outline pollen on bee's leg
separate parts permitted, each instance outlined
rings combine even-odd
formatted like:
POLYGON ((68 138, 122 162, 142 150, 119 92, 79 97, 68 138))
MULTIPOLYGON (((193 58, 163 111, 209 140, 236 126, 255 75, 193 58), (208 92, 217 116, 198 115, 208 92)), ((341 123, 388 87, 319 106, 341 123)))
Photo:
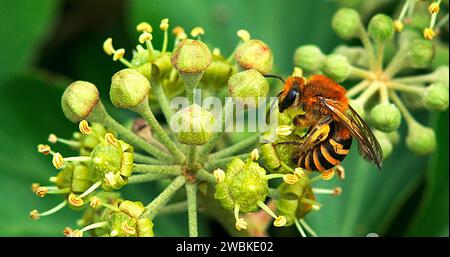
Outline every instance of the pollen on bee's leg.
POLYGON ((264 202, 260 201, 256 204, 268 214, 275 219, 273 223, 275 227, 281 227, 285 226, 286 222, 286 219, 283 215, 277 216, 264 202))
POLYGON ((67 201, 65 199, 64 201, 52 208, 44 212, 40 213, 36 210, 32 210, 29 215, 32 220, 36 220, 40 218, 41 217, 48 216, 52 214, 57 212, 63 208, 67 205, 67 201))
POLYGON ((235 228, 239 231, 243 230, 242 229, 246 230, 247 228, 247 223, 244 219, 239 217, 239 205, 237 204, 235 204, 234 208, 235 224, 235 228))

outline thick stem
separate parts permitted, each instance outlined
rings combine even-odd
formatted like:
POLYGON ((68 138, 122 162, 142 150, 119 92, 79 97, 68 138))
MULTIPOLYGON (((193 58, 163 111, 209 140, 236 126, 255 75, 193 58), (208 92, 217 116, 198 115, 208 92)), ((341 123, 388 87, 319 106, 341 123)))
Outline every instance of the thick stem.
POLYGON ((132 175, 132 176, 128 178, 128 184, 136 184, 143 183, 151 181, 166 179, 173 177, 172 175, 164 174, 155 174, 150 173, 146 174, 132 175))
POLYGON ((391 78, 396 74, 403 68, 406 66, 406 61, 407 53, 406 55, 407 47, 400 47, 400 49, 399 49, 391 60, 384 72, 384 75, 389 78, 391 78))
POLYGON ((103 124, 107 127, 115 132, 128 143, 143 150, 153 156, 161 160, 168 162, 172 162, 172 158, 168 155, 153 145, 152 145, 147 142, 142 138, 135 134, 131 131, 123 126, 112 118, 106 111, 104 107, 100 101, 89 116, 88 120, 92 122, 98 122, 103 124))
POLYGON ((363 69, 357 67, 351 66, 350 75, 352 77, 362 78, 364 79, 373 80, 374 78, 374 74, 370 71, 363 69))
POLYGON ((193 170, 195 166, 196 158, 196 151, 197 147, 195 146, 189 146, 188 151, 188 161, 187 159, 188 168, 191 170, 193 170))
POLYGON ((143 173, 160 174, 176 176, 177 175, 181 175, 182 171, 182 167, 178 165, 172 165, 168 166, 160 165, 154 165, 138 164, 134 164, 133 167, 133 172, 143 173))
POLYGON ((160 83, 157 78, 158 78, 159 74, 159 70, 156 65, 153 65, 152 70, 152 77, 151 81, 152 91, 156 97, 157 99, 162 112, 168 124, 169 123, 170 123, 172 115, 172 111, 170 108, 169 100, 168 99, 161 84, 160 83))
POLYGON ((196 178, 200 180, 206 181, 212 183, 216 183, 216 180, 213 174, 204 169, 201 169, 197 171, 196 178))
POLYGON ((403 118, 404 118, 410 128, 412 126, 417 122, 400 99, 395 92, 391 91, 390 92, 390 96, 394 104, 397 106, 401 113, 403 118))
POLYGON ((392 79, 391 82, 399 83, 403 83, 410 84, 408 83, 414 84, 423 83, 434 82, 438 79, 434 73, 430 73, 428 74, 419 75, 413 76, 401 77, 392 79))
POLYGON ((392 82, 388 84, 389 89, 395 90, 408 93, 423 94, 426 89, 425 87, 416 85, 409 85, 398 83, 396 83, 392 81, 392 82))
POLYGON ((379 83, 372 83, 356 100, 363 104, 365 104, 370 97, 377 91, 379 90, 379 83))
POLYGON ((188 208, 188 215, 189 235, 191 237, 198 237, 197 213, 197 184, 195 183, 188 183, 184 186, 186 187, 186 191, 188 208))
POLYGON ((162 164, 161 161, 151 157, 137 153, 133 153, 133 157, 135 162, 145 164, 162 164))
POLYGON ((215 160, 235 154, 249 147, 254 145, 259 139, 260 136, 258 132, 258 134, 252 136, 240 142, 223 149, 210 155, 208 159, 215 160))
POLYGON ((187 205, 188 207, 187 201, 182 201, 177 203, 171 204, 169 204, 165 206, 161 207, 162 208, 158 211, 157 216, 162 215, 171 214, 175 213, 184 212, 187 210, 187 205))
POLYGON ((221 131, 216 132, 208 142, 200 148, 199 155, 200 156, 202 160, 207 160, 207 157, 223 134, 226 128, 225 129, 226 121, 226 116, 224 110, 226 109, 222 108, 221 117, 222 124, 221 125, 221 131))
POLYGON ((186 182, 186 180, 184 176, 177 176, 172 182, 166 189, 151 202, 146 206, 146 210, 142 215, 147 218, 153 219, 160 208, 167 203, 170 199, 186 182))
POLYGON ((180 77, 181 77, 184 83, 186 91, 186 96, 188 99, 190 104, 193 104, 194 100, 194 89, 196 88, 200 81, 203 75, 203 73, 198 73, 190 74, 186 73, 184 74, 180 73, 180 77))
POLYGON ((161 143, 164 144, 173 155, 177 163, 183 163, 186 159, 183 153, 169 137, 162 127, 161 127, 153 113, 150 108, 148 104, 148 100, 144 99, 138 106, 135 111, 141 115, 148 123, 157 137, 161 140, 161 143))
POLYGON ((380 75, 383 69, 383 60, 385 44, 384 42, 377 42, 377 53, 375 65, 375 73, 380 75))
POLYGON ((379 87, 380 87, 379 91, 380 97, 380 102, 384 104, 385 104, 389 103, 388 88, 387 84, 383 82, 376 82, 379 83, 379 87))
POLYGON ((366 52, 368 53, 370 62, 370 67, 374 67, 375 59, 374 49, 371 41, 370 40, 368 35, 362 23, 360 25, 360 31, 359 36, 362 43, 364 47, 366 52))

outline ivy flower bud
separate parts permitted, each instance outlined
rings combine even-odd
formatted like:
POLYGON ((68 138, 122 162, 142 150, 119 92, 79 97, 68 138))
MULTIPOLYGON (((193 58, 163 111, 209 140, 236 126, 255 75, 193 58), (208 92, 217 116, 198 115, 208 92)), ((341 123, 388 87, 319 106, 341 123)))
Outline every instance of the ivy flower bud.
POLYGON ((326 58, 323 64, 322 71, 324 74, 339 83, 340 83, 347 79, 347 78, 350 74, 351 70, 351 66, 346 57, 342 55, 336 54, 332 54, 326 58))
POLYGON ((146 77, 134 69, 127 68, 119 71, 113 75, 111 80, 110 95, 111 102, 118 108, 123 108, 132 109, 136 107, 148 96, 150 89, 150 84, 146 77))
POLYGON ((424 68, 428 67, 434 58, 435 53, 435 49, 433 43, 427 40, 421 39, 416 39, 411 42, 411 44, 408 53, 408 61, 410 66, 414 68, 424 68))
POLYGON ((356 10, 348 8, 342 8, 336 12, 332 19, 332 27, 338 36, 344 39, 350 39, 356 37, 359 33, 361 26, 360 15, 356 10))
POLYGON ((63 112, 68 119, 73 122, 78 122, 87 118, 91 113, 97 105, 99 101, 99 93, 95 85, 89 82, 83 81, 76 81, 69 85, 66 89, 62 97, 61 102, 63 112))
POLYGON ((242 71, 235 74, 230 77, 228 81, 228 90, 229 94, 233 99, 236 102, 242 105, 246 105, 250 108, 256 108, 259 104, 259 99, 262 97, 266 97, 269 91, 269 84, 268 82, 261 73, 254 69, 249 69, 251 70, 242 71))
POLYGON ((381 42, 392 39, 395 32, 394 22, 393 21, 389 16, 382 14, 378 14, 374 16, 373 16, 370 21, 368 25, 368 33, 370 37, 376 41, 381 42))
POLYGON ((442 111, 447 109, 449 105, 449 88, 444 85, 444 84, 438 82, 430 85, 426 88, 423 99, 425 108, 431 111, 442 111))
POLYGON ((213 115, 199 105, 193 104, 176 113, 173 117, 171 121, 171 126, 177 138, 181 143, 189 145, 202 145, 208 142, 211 138, 213 134, 214 130, 215 119, 213 115))
POLYGON ((269 46, 260 40, 251 39, 244 42, 237 48, 234 56, 236 61, 241 68, 245 70, 254 69, 258 71, 263 74, 267 74, 272 71, 273 63, 273 56, 272 51, 269 46))
POLYGON ((409 126, 408 130, 408 134, 406 138, 406 145, 408 149, 415 153, 419 155, 426 155, 431 153, 435 151, 436 145, 436 139, 434 130, 430 128, 422 126, 422 125, 416 122, 412 122, 409 126))
POLYGON ((306 71, 310 72, 314 72, 320 69, 326 57, 325 56, 322 52, 320 48, 314 45, 306 45, 298 47, 295 51, 294 56, 294 65, 299 67, 306 71))
POLYGON ((380 144, 383 154, 383 159, 387 158, 392 152, 393 148, 393 144, 386 133, 383 132, 378 130, 374 130, 374 134, 377 140, 380 144))
POLYGON ((384 132, 390 132, 396 130, 400 126, 401 120, 401 115, 399 110, 394 104, 388 103, 380 103, 374 107, 371 111, 370 115, 372 124, 378 129, 384 132))
POLYGON ((172 56, 171 61, 174 67, 182 74, 199 74, 205 72, 211 64, 212 60, 212 56, 209 49, 203 42, 191 39, 187 39, 180 42, 176 47, 173 52, 172 56))

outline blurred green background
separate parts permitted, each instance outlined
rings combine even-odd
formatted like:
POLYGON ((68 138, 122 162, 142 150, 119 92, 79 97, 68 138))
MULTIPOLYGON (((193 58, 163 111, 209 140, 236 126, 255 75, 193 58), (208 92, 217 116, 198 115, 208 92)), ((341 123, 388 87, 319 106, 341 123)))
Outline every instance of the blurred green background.
MULTIPOLYGON (((50 131, 67 138, 78 126, 67 121, 60 110, 59 98, 70 81, 81 79, 93 82, 98 86, 106 103, 110 76, 122 67, 104 54, 101 47, 104 39, 112 35, 115 45, 130 49, 137 43, 136 23, 146 20, 156 27, 162 18, 169 17, 172 26, 181 25, 188 30, 199 25, 206 29, 204 40, 210 47, 219 47, 225 55, 231 52, 237 41, 235 33, 240 27, 249 30, 254 38, 261 39, 270 45, 274 51, 276 72, 285 75, 291 71, 293 51, 300 45, 309 43, 318 44, 326 54, 343 42, 335 36, 330 26, 331 17, 341 4, 354 5, 362 10, 366 19, 377 10, 392 14, 401 1, 365 1, 373 3, 358 6, 360 1, 353 1, 241 0, 136 0, 132 1, 114 0, 29 0, 13 1, 1 0, 0 35, 0 236, 61 236, 64 226, 74 226, 81 213, 71 211, 67 208, 57 214, 32 222, 27 215, 31 209, 46 210, 62 200, 55 195, 40 200, 30 190, 31 182, 45 183, 55 172, 49 158, 36 153, 36 144, 45 142, 50 131)), ((449 236, 448 148, 448 111, 433 114, 417 113, 418 119, 436 130, 438 141, 437 151, 430 157, 417 157, 405 149, 403 140, 396 147, 392 155, 386 160, 382 171, 377 171, 354 153, 344 162, 347 173, 346 181, 333 181, 344 189, 340 197, 325 196, 318 199, 325 206, 318 212, 313 213, 306 218, 320 236, 364 236, 369 233, 391 236, 449 236)), ((160 236, 187 236, 187 214, 178 214, 156 219, 155 233, 160 236)), ((160 192, 164 185, 146 184, 128 186, 123 195, 133 200, 148 202, 160 192)), ((200 235, 224 235, 224 230, 215 222, 200 214, 200 235)), ((271 235, 299 236, 294 228, 270 230, 271 235)), ((124 121, 130 113, 107 107, 115 117, 124 121)), ((159 48, 161 35, 155 31, 155 44, 159 48)), ((404 123, 400 133, 405 136, 404 123)), ((448 64, 448 54, 442 58, 448 64)), ((68 154, 68 149, 57 147, 68 154)))

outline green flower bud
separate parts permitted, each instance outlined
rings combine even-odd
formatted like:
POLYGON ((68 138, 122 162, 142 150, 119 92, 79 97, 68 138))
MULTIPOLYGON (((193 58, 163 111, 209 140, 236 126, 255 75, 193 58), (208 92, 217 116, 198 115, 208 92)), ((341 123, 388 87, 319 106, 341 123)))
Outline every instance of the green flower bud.
POLYGON ((272 71, 273 63, 273 58, 272 51, 268 45, 263 42, 259 40, 252 39, 246 41, 240 45, 237 49, 234 57, 236 61, 241 68, 245 70, 254 69, 258 71, 263 74, 267 74, 272 71))
POLYGON ((294 65, 299 67, 306 71, 310 72, 314 72, 320 69, 324 60, 325 60, 325 56, 322 52, 320 48, 314 45, 305 45, 297 48, 294 54, 294 65))
POLYGON ((393 36, 395 33, 394 23, 392 19, 388 16, 383 14, 378 14, 374 16, 373 16, 370 21, 368 25, 368 33, 370 37, 379 42, 385 41, 393 38, 393 36))
POLYGON ((157 57, 153 62, 152 65, 156 66, 158 68, 158 72, 159 78, 161 78, 167 75, 171 71, 172 67, 171 58, 167 52, 166 54, 162 54, 157 57))
POLYGON ((150 84, 147 78, 143 75, 134 69, 126 68, 114 74, 111 80, 110 97, 111 101, 116 107, 121 108, 125 108, 130 109, 135 108, 148 96, 150 89, 150 84))
POLYGON ((395 131, 391 131, 393 132, 386 133, 386 135, 392 144, 395 145, 399 143, 400 139, 400 135, 398 131, 397 130, 395 131))
POLYGON ((445 84, 439 83, 433 83, 426 88, 423 99, 425 108, 431 111, 442 111, 447 109, 449 105, 449 88, 444 85, 445 84))
POLYGON ((210 65, 212 61, 212 57, 209 49, 203 42, 195 40, 190 39, 186 39, 177 44, 176 48, 174 49, 171 61, 174 67, 182 74, 197 74, 205 72, 210 65))
POLYGON ((254 69, 250 69, 245 71, 239 72, 230 77, 228 81, 228 90, 229 94, 233 99, 234 101, 243 105, 246 105, 250 108, 254 108, 258 106, 260 97, 266 97, 269 91, 269 84, 266 79, 261 73, 254 69))
POLYGON ((121 140, 115 140, 114 144, 110 142, 105 142, 97 145, 91 153, 92 163, 92 167, 99 179, 103 179, 102 187, 105 191, 109 191, 120 188, 126 184, 129 176, 131 176, 133 168, 133 147, 121 140))
POLYGON ((97 177, 94 171, 81 163, 69 163, 57 174, 55 183, 57 187, 61 189, 66 188, 70 188, 70 192, 77 193, 82 193, 92 186, 96 181, 97 177))
POLYGON ((350 47, 345 45, 340 45, 334 49, 333 53, 345 56, 349 62, 350 63, 356 66, 367 67, 368 67, 369 63, 369 57, 366 52, 364 48, 360 47, 353 47, 355 46, 350 47))
POLYGON ((408 134, 406 138, 406 145, 408 149, 415 153, 419 155, 427 155, 433 153, 436 147, 436 142, 435 133, 432 128, 425 127, 420 124, 416 122, 412 122, 408 128, 408 134))
POLYGON ((214 132, 215 119, 213 115, 199 105, 194 104, 187 107, 176 113, 173 117, 171 123, 172 130, 174 131, 177 138, 181 143, 189 145, 202 145, 208 142, 211 138, 214 132))
POLYGON ((361 26, 360 15, 356 10, 348 8, 342 8, 336 12, 332 19, 332 27, 338 36, 344 39, 350 39, 355 37, 359 34, 361 26))
POLYGON ((334 54, 328 56, 325 60, 322 68, 322 72, 327 76, 339 83, 340 83, 347 79, 347 78, 350 74, 351 70, 351 66, 346 57, 342 55, 334 54))
POLYGON ((392 152, 393 148, 393 144, 390 140, 388 135, 387 134, 383 132, 378 130, 374 130, 374 134, 376 138, 380 144, 381 148, 383 152, 383 159, 386 159, 392 152))
POLYGON ((99 101, 99 93, 95 85, 89 82, 83 81, 76 81, 69 85, 66 89, 62 97, 61 102, 63 112, 68 119, 73 122, 78 122, 88 117, 97 105, 99 101))
POLYGON ((401 115, 399 110, 394 104, 388 103, 380 103, 373 108, 370 113, 371 119, 372 124, 378 129, 384 132, 390 132, 396 130, 400 126, 401 120, 401 115))
POLYGON ((262 162, 270 169, 274 169, 278 168, 281 164, 275 149, 272 144, 268 143, 269 144, 264 144, 260 146, 261 154, 262 158, 262 162))
POLYGON ((435 49, 433 44, 431 41, 423 39, 416 39, 411 42, 410 48, 408 50, 407 57, 408 63, 411 67, 416 68, 425 68, 429 66, 433 59, 435 54, 435 49))
POLYGON ((213 59, 212 63, 208 68, 201 79, 201 83, 205 84, 206 87, 220 89, 225 86, 233 71, 232 66, 228 63, 226 61, 224 57, 220 55, 213 55, 213 59))
POLYGON ((238 203, 240 212, 244 213, 254 211, 259 209, 258 202, 264 202, 268 194, 268 182, 265 176, 266 172, 258 163, 248 160, 245 164, 239 159, 234 159, 229 165, 227 169, 224 181, 216 184, 216 190, 214 197, 221 202, 222 206, 226 209, 232 209, 238 203))
POLYGON ((445 65, 444 66, 440 66, 434 70, 433 74, 436 78, 436 82, 440 82, 441 83, 448 88, 449 88, 449 67, 445 65))

